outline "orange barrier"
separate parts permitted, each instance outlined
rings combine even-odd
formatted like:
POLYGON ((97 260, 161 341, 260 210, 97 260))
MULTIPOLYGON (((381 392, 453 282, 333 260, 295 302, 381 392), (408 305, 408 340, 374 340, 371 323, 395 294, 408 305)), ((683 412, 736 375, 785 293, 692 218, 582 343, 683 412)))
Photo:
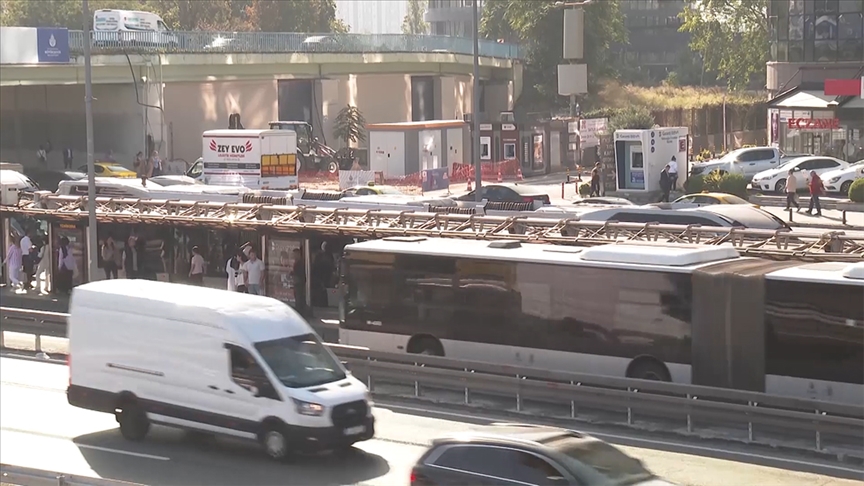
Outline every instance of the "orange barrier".
MULTIPOLYGON (((506 161, 481 163, 481 176, 483 180, 498 180, 498 176, 501 175, 501 180, 506 179, 518 180, 521 169, 520 164, 518 160, 510 160, 506 161)), ((456 163, 451 166, 451 170, 450 179, 451 183, 467 182, 469 179, 473 181, 475 177, 475 168, 473 165, 456 163)))

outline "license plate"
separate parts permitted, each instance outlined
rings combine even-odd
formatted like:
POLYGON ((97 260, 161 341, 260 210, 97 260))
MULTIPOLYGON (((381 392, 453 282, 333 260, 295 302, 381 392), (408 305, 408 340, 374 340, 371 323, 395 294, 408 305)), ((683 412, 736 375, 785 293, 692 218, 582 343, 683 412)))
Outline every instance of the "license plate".
POLYGON ((349 436, 354 435, 358 435, 363 433, 366 431, 366 427, 362 425, 359 426, 351 427, 344 429, 344 435, 349 436))

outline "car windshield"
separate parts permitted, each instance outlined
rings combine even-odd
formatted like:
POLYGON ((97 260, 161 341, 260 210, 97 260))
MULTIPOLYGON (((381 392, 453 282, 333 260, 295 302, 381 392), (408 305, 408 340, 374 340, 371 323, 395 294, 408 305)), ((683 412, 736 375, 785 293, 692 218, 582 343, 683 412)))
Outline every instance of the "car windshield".
POLYGON ((582 472, 589 476, 598 476, 596 483, 619 485, 629 485, 644 481, 655 477, 653 473, 646 469, 640 461, 627 455, 618 449, 604 442, 567 437, 544 444, 569 458, 571 468, 582 472))
POLYGON ((717 159, 717 161, 722 162, 733 162, 735 161, 737 156, 742 152, 740 151, 732 151, 717 159))
POLYGON ((111 164, 113 165, 104 165, 104 167, 108 170, 112 172, 132 172, 131 170, 123 166, 118 164, 117 165, 111 164))
POLYGON ((283 385, 290 388, 303 388, 316 386, 341 380, 346 378, 346 374, 340 364, 333 355, 320 341, 316 335, 310 333, 303 335, 256 343, 255 346, 263 359, 283 385))
POLYGON ((730 194, 728 194, 723 196, 723 198, 727 204, 749 204, 749 202, 737 196, 730 194))

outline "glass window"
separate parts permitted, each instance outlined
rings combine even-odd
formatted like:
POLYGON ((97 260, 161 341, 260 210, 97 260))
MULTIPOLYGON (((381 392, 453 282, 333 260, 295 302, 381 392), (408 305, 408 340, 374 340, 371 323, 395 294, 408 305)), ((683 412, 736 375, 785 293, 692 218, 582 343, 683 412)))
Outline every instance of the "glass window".
POLYGON ((644 467, 640 461, 627 455, 619 449, 605 442, 595 441, 586 442, 581 439, 573 437, 566 437, 544 444, 571 460, 570 464, 573 469, 579 471, 587 469, 593 475, 601 474, 604 484, 634 484, 649 480, 655 476, 644 467))
POLYGON ((864 43, 860 40, 844 40, 839 42, 838 51, 838 60, 853 61, 860 61, 864 56, 864 43))
POLYGON ((274 373, 279 381, 289 388, 303 388, 325 384, 345 379, 346 375, 340 364, 329 350, 323 345, 315 334, 289 337, 256 343, 255 347, 264 361, 274 373))
POLYGON ((436 462, 437 465, 462 471, 490 476, 528 484, 539 485, 549 484, 550 478, 561 477, 561 473, 545 459, 529 453, 505 448, 474 446, 454 447, 445 452, 436 462))
POLYGON ((789 40, 804 40, 804 17, 800 15, 795 16, 790 16, 789 21, 789 40))
POLYGON ((814 13, 819 14, 824 14, 837 13, 839 7, 838 0, 813 0, 814 13))
POLYGON ((839 18, 838 37, 840 39, 861 39, 864 35, 864 20, 861 13, 849 13, 841 15, 839 18))
POLYGON ((766 373, 770 374, 857 384, 864 384, 864 308, 860 305, 864 298, 864 289, 850 285, 829 285, 822 283, 811 283, 768 280, 765 287, 766 339, 766 373))
POLYGON ((823 62, 831 62, 837 60, 837 41, 831 40, 826 40, 824 41, 816 41, 814 44, 814 61, 823 62))
POLYGON ((814 31, 814 38, 818 40, 830 40, 837 39, 837 34, 838 16, 832 16, 824 15, 816 17, 814 31))
POLYGON ((800 15, 804 13, 804 8, 805 0, 789 0, 789 10, 790 14, 796 15, 800 15))
POLYGON ((779 9, 776 15, 777 17, 777 40, 788 40, 789 30, 789 12, 784 9, 779 9))
MULTIPOLYGON (((291 303, 295 301, 294 270, 305 272, 302 261, 301 244, 299 240, 269 237, 267 241, 266 266, 268 270, 266 274, 267 282, 267 295, 282 301, 291 303)), ((305 282, 305 275, 296 281, 305 282)))
POLYGON ((841 13, 848 12, 864 12, 864 0, 839 0, 839 10, 841 13))
POLYGON ((794 41, 788 43, 788 62, 804 62, 804 46, 803 41, 794 41))

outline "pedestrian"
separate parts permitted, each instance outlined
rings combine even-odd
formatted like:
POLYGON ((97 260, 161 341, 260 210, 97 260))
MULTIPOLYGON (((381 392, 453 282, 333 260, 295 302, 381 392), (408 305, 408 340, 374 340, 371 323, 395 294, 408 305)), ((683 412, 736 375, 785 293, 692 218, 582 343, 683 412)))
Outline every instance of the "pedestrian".
POLYGON ((51 258, 46 258, 46 253, 48 250, 48 245, 40 241, 38 256, 38 263, 35 274, 35 277, 37 289, 42 294, 46 294, 51 291, 51 287, 49 279, 49 266, 51 262, 51 258))
POLYGON ((16 235, 12 235, 10 243, 7 249, 5 260, 3 262, 6 266, 8 278, 13 289, 17 289, 22 283, 20 279, 21 270, 23 265, 22 259, 23 257, 19 239, 16 235))
POLYGON ((670 161, 668 165, 668 169, 670 179, 671 189, 673 191, 677 189, 678 175, 678 164, 675 156, 672 156, 670 161))
POLYGON ((64 169, 68 170, 72 168, 74 155, 72 150, 70 147, 66 147, 63 152, 63 157, 64 169))
POLYGON ((248 293, 256 295, 263 295, 263 289, 265 270, 265 265, 263 261, 257 258, 257 254, 254 250, 250 250, 248 256, 249 259, 242 265, 242 270, 248 293))
POLYGON ((601 164, 598 160, 595 164, 591 172, 590 188, 591 190, 590 197, 600 197, 601 173, 601 164))
POLYGON ((136 155, 135 160, 133 164, 136 171, 136 175, 141 179, 142 185, 144 187, 146 187, 146 183, 148 178, 152 177, 152 167, 151 160, 143 156, 143 152, 139 151, 136 155))
POLYGON ((47 153, 43 145, 39 145, 39 148, 37 152, 37 157, 39 162, 41 166, 46 167, 47 167, 47 153))
POLYGON ((822 216, 820 198, 824 193, 824 188, 822 180, 815 171, 811 171, 810 174, 809 186, 810 194, 810 201, 808 210, 805 212, 808 214, 812 214, 813 210, 816 209, 816 216, 822 216))
POLYGON ((32 230, 28 229, 20 241, 19 246, 21 250, 21 255, 23 272, 19 276, 22 283, 22 288, 28 290, 32 288, 32 282, 35 271, 35 262, 34 258, 36 254, 36 250, 33 244, 32 237, 32 230))
POLYGON ((787 174, 786 184, 785 188, 786 194, 786 206, 785 210, 790 210, 794 205, 799 213, 801 208, 797 200, 798 181, 794 169, 790 169, 787 174))
POLYGON ((194 285, 202 286, 206 262, 201 254, 198 246, 193 246, 192 251, 192 256, 190 264, 190 269, 189 276, 190 282, 194 285))
POLYGON ((101 250, 101 255, 103 262, 103 269, 105 273, 106 279, 117 279, 119 269, 117 263, 117 254, 119 250, 113 237, 109 235, 103 244, 101 250))
POLYGON ((156 176, 162 175, 163 171, 162 161, 157 151, 154 150, 152 153, 150 158, 151 176, 155 177, 156 176))
POLYGON ((138 278, 140 272, 143 268, 143 248, 136 233, 135 234, 134 229, 128 238, 125 246, 123 249, 123 263, 122 267, 125 268, 125 272, 126 278, 138 278))
POLYGON ((70 247, 70 241, 67 237, 63 236, 60 240, 58 255, 57 275, 55 277, 55 283, 54 287, 61 293, 66 295, 70 294, 72 290, 74 277, 78 270, 76 261, 70 247))
POLYGON ((669 202, 670 194, 672 187, 672 179, 669 173, 669 165, 667 164, 661 172, 660 177, 659 183, 662 194, 659 202, 669 202))

